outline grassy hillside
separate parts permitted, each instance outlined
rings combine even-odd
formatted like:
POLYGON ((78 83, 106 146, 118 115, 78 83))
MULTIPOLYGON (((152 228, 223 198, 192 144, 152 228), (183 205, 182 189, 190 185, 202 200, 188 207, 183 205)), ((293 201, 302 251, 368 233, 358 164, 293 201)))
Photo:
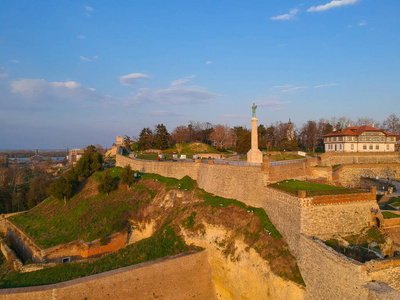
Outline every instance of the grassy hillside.
MULTIPOLYGON (((14 222, 38 243, 41 247, 48 247, 72 241, 79 238, 88 241, 103 237, 127 229, 131 221, 140 222, 156 221, 156 231, 170 226, 178 237, 182 228, 200 236, 207 234, 205 229, 207 225, 215 226, 231 232, 229 241, 217 245, 225 255, 233 260, 239 260, 235 255, 235 239, 243 240, 250 247, 256 250, 262 258, 269 262, 271 269, 274 273, 299 283, 303 283, 295 260, 288 250, 288 246, 271 222, 263 209, 247 206, 243 203, 233 199, 227 199, 210 194, 198 188, 196 182, 187 177, 180 180, 172 178, 167 178, 154 174, 144 174, 141 180, 129 189, 121 184, 116 191, 111 192, 109 196, 98 194, 96 178, 100 176, 95 174, 85 182, 79 193, 67 202, 65 206, 62 201, 51 198, 31 211, 10 218, 14 222)), ((85 276, 88 272, 70 271, 78 276, 85 276)), ((121 169, 116 168, 113 173, 116 180, 121 169)), ((3 287, 8 286, 7 282, 3 283, 3 287)))

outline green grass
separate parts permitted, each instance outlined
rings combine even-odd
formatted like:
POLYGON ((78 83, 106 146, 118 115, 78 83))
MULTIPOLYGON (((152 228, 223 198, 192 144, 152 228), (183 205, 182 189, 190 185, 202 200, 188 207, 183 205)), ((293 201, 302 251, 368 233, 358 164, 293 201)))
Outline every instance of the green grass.
POLYGON ((398 197, 394 197, 390 198, 389 203, 391 206, 396 207, 400 207, 400 196, 398 197))
POLYGON ((269 231, 272 237, 276 240, 280 240, 282 237, 278 230, 275 227, 268 217, 264 209, 260 208, 256 208, 251 206, 248 206, 242 202, 234 199, 230 199, 221 197, 205 192, 204 192, 203 196, 204 200, 204 205, 209 205, 215 208, 219 208, 226 207, 233 205, 237 206, 255 214, 257 216, 258 216, 263 228, 269 231))
POLYGON ((194 189, 196 185, 196 181, 192 180, 189 176, 186 176, 179 180, 175 178, 168 177, 164 177, 157 174, 148 173, 142 175, 142 179, 145 180, 154 180, 164 184, 169 188, 183 189, 186 190, 192 190, 194 189))
MULTIPOLYGON (((114 167, 112 168, 110 173, 115 182, 116 181, 120 180, 120 176, 123 170, 123 168, 121 167, 114 167)), ((100 178, 101 178, 104 172, 105 171, 101 171, 94 173, 92 176, 98 184, 100 182, 100 178)))
MULTIPOLYGON (((43 204, 26 213, 11 217, 10 220, 15 223, 25 232, 34 239, 39 246, 46 248, 80 239, 88 242, 123 230, 127 228, 128 220, 130 216, 129 212, 137 210, 140 204, 143 200, 138 200, 131 197, 126 200, 126 196, 118 197, 118 193, 111 193, 108 197, 103 194, 88 198, 80 199, 75 196, 67 202, 66 206, 55 198, 51 197, 43 204)), ((152 195, 147 195, 145 199, 150 199, 152 195)))
POLYGON ((160 258, 188 251, 189 248, 180 237, 175 234, 174 230, 170 225, 154 234, 150 238, 144 239, 132 245, 128 246, 101 258, 91 263, 75 263, 58 265, 52 268, 26 273, 11 272, 0 279, 0 288, 12 288, 52 284, 99 273, 160 258))
POLYGON ((297 195, 299 190, 307 191, 307 196, 327 195, 334 194, 364 193, 363 191, 328 185, 302 181, 296 180, 290 179, 292 180, 285 180, 275 183, 268 185, 270 187, 284 191, 292 194, 297 195))
POLYGON ((382 212, 382 214, 385 219, 400 218, 400 215, 390 212, 382 212))

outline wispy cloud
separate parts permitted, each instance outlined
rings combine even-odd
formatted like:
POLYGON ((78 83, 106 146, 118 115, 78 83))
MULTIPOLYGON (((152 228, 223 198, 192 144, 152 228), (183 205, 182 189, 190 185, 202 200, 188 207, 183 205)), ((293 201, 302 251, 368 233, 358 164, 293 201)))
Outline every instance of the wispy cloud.
POLYGON ((0 67, 0 78, 6 78, 10 75, 9 74, 4 68, 0 67))
POLYGON ((94 62, 92 60, 86 57, 82 56, 80 56, 80 59, 83 61, 90 62, 94 62))
POLYGON ((80 39, 87 39, 87 37, 82 35, 78 35, 77 38, 80 39))
POLYGON ((57 100, 63 100, 67 99, 74 100, 90 99, 95 100, 98 96, 95 89, 86 87, 75 81, 59 82, 49 82, 42 79, 19 79, 11 82, 11 92, 20 96, 26 100, 37 103, 46 102, 50 103, 57 102, 57 100))
POLYGON ((270 19, 273 20, 289 20, 294 18, 298 11, 298 9, 293 9, 287 14, 285 14, 271 17, 270 19))
POLYGON ((328 83, 330 84, 325 84, 314 86, 314 88, 319 88, 323 87, 336 86, 339 84, 335 83, 328 83))
POLYGON ((331 9, 335 7, 337 7, 354 4, 361 1, 362 0, 334 0, 326 4, 317 6, 313 6, 307 9, 307 12, 310 12, 323 11, 331 9))
POLYGON ((366 26, 367 24, 367 22, 366 21, 362 21, 357 25, 360 26, 366 26))
POLYGON ((212 61, 206 61, 205 65, 206 64, 209 65, 207 64, 212 64, 212 61))
POLYGON ((12 62, 16 64, 20 63, 20 61, 15 59, 13 59, 12 62))
POLYGON ((271 99, 267 100, 260 100, 256 101, 257 106, 264 107, 268 107, 269 110, 274 111, 278 111, 286 109, 287 105, 291 103, 291 101, 281 101, 274 97, 267 97, 271 99))
POLYGON ((293 85, 287 84, 286 85, 276 86, 272 87, 272 89, 276 89, 285 88, 291 87, 293 85))
POLYGON ((85 15, 89 17, 91 17, 91 13, 93 12, 94 8, 90 6, 86 5, 85 4, 84 8, 86 12, 85 15))
POLYGON ((121 84, 127 86, 131 85, 137 82, 138 80, 143 79, 148 79, 149 77, 148 75, 140 73, 134 73, 130 74, 119 77, 120 81, 121 84))
POLYGON ((184 77, 184 78, 172 81, 171 86, 174 86, 184 84, 190 81, 197 76, 195 75, 190 75, 192 76, 184 77))
POLYGON ((164 111, 160 110, 158 111, 151 111, 150 114, 152 116, 157 116, 168 117, 175 116, 179 116, 181 115, 174 112, 168 111, 164 111))
POLYGON ((149 89, 143 89, 139 90, 138 94, 133 97, 131 97, 124 102, 124 106, 129 106, 136 105, 144 103, 155 103, 175 105, 186 104, 197 104, 208 103, 212 102, 215 98, 222 95, 215 94, 209 91, 203 87, 197 86, 179 86, 172 86, 165 89, 161 89, 153 91, 149 89))
POLYGON ((309 87, 305 86, 299 86, 297 87, 293 87, 283 90, 279 91, 282 93, 287 93, 295 91, 301 89, 306 89, 309 87))

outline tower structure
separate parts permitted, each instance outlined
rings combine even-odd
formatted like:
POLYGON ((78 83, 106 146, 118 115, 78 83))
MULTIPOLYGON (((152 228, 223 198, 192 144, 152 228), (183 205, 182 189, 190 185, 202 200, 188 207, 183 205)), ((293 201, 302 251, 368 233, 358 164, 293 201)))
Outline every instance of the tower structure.
POLYGON ((247 162, 250 163, 260 163, 260 165, 263 161, 263 156, 262 152, 258 149, 258 129, 257 124, 258 120, 256 117, 256 110, 257 106, 253 102, 252 111, 252 116, 251 123, 252 121, 251 140, 251 149, 248 151, 247 156, 247 162))

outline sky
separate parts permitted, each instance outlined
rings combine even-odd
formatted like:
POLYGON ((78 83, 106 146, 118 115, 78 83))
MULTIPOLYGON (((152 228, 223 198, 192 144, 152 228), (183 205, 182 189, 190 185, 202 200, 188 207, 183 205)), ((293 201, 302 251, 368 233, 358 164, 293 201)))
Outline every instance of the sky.
POLYGON ((399 115, 400 91, 400 0, 316 0, 294 1, 251 0, 247 1, 219 0, 74 1, 13 0, 2 2, 0 13, 0 149, 53 149, 78 148, 95 143, 110 148, 117 135, 137 136, 144 127, 152 128, 157 124, 164 124, 170 132, 177 126, 186 125, 191 121, 251 128, 252 104, 256 102, 258 123, 268 125, 277 121, 287 122, 289 117, 298 128, 308 120, 346 116, 354 120, 360 117, 371 117, 381 122, 393 113, 399 115))

